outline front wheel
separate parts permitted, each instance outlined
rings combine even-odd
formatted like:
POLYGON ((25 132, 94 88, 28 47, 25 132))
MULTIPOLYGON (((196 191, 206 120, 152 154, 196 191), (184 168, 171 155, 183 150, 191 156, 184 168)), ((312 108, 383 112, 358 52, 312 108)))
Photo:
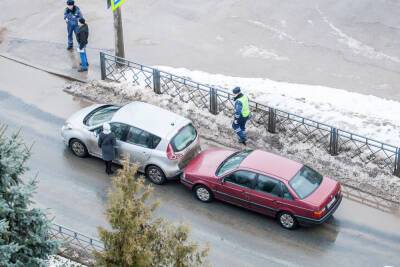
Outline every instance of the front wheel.
POLYGON ((166 182, 166 177, 164 173, 159 167, 153 165, 146 167, 146 177, 152 182, 158 185, 162 185, 163 184, 166 182))
POLYGON ((298 224, 296 218, 291 214, 287 212, 281 212, 277 217, 279 224, 284 228, 290 230, 297 228, 298 224))
POLYGON ((72 153, 78 157, 83 158, 88 156, 88 151, 84 143, 81 141, 77 139, 72 139, 70 142, 70 146, 72 153))
POLYGON ((203 185, 199 185, 195 187, 194 190, 195 195, 199 201, 200 200, 202 202, 211 202, 212 200, 212 193, 210 189, 203 185))

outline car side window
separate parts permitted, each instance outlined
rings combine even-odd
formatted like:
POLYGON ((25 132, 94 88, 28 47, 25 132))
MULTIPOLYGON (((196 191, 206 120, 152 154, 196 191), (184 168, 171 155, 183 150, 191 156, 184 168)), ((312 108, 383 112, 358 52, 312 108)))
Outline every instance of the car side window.
POLYGON ((254 188, 254 187, 256 180, 256 174, 252 172, 246 171, 236 171, 228 176, 223 180, 226 182, 230 182, 238 185, 241 186, 249 188, 254 188))
POLYGON ((137 145, 153 149, 156 147, 161 140, 162 139, 149 133, 145 131, 135 127, 130 127, 129 131, 127 135, 126 142, 137 145))
POLYGON ((281 182, 279 183, 281 183, 282 193, 282 198, 289 200, 293 200, 293 198, 286 185, 281 182))
POLYGON ((260 191, 265 193, 270 194, 274 196, 281 197, 282 195, 282 189, 281 185, 279 181, 264 175, 259 175, 257 181, 255 188, 255 190, 260 191))
POLYGON ((126 136, 126 134, 128 127, 127 125, 120 123, 111 123, 110 126, 111 126, 111 130, 114 134, 117 140, 121 140, 124 141, 126 136))

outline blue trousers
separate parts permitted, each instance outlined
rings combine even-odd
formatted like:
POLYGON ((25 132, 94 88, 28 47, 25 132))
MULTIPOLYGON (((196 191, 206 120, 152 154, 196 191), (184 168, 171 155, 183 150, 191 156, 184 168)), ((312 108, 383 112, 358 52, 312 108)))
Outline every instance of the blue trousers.
POLYGON ((68 47, 73 47, 73 33, 75 33, 75 38, 77 33, 79 29, 79 28, 77 24, 73 24, 69 23, 67 24, 68 38, 68 47))
POLYGON ((80 65, 82 70, 87 70, 88 68, 88 62, 86 52, 86 48, 82 48, 84 49, 80 50, 84 52, 79 52, 81 61, 81 64, 80 65))
POLYGON ((235 121, 233 122, 232 127, 238 136, 241 141, 246 141, 247 137, 246 136, 246 123, 249 118, 249 115, 248 117, 244 117, 240 116, 236 121, 236 124, 235 121))

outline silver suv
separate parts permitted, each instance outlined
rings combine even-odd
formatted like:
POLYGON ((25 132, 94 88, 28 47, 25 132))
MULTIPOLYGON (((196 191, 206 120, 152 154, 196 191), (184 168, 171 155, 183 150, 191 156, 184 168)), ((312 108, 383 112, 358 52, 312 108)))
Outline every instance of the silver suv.
POLYGON ((127 156, 132 163, 138 163, 140 167, 139 171, 143 172, 153 182, 157 184, 164 184, 167 179, 176 178, 191 159, 199 153, 200 147, 198 134, 191 121, 167 110, 142 102, 133 102, 121 107, 114 105, 92 105, 81 110, 72 115, 66 122, 61 131, 64 142, 77 157, 85 157, 89 155, 101 158, 101 151, 97 144, 99 134, 102 130, 103 122, 109 122, 117 140, 116 155, 115 163, 120 164, 122 159, 127 156))

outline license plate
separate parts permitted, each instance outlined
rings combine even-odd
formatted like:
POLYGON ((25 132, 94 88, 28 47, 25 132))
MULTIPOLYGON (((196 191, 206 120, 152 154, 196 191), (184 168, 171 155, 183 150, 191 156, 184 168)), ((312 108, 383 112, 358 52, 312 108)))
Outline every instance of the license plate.
POLYGON ((329 210, 334 203, 335 203, 336 199, 336 197, 335 197, 328 203, 327 207, 329 210))

